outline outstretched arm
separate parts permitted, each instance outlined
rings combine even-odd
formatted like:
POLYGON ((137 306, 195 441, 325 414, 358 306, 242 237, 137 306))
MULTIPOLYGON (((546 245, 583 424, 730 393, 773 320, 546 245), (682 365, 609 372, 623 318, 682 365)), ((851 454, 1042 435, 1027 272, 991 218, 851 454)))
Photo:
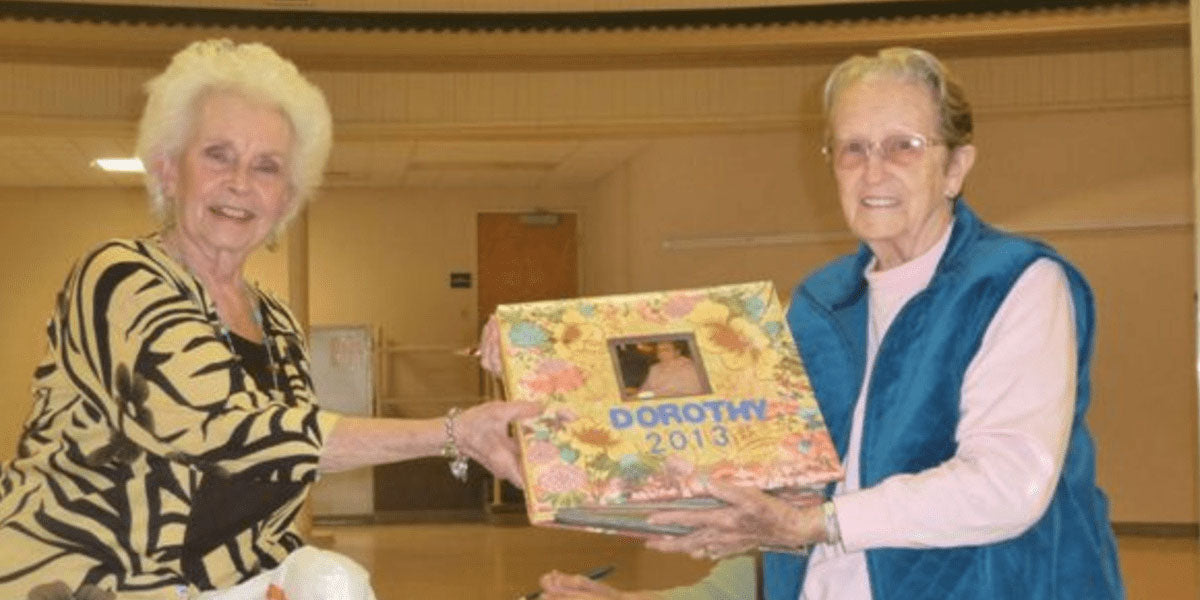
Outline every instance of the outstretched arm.
MULTIPOLYGON (((439 455, 448 438, 444 419, 395 419, 352 417, 346 416, 339 420, 326 441, 320 457, 319 468, 326 473, 429 456, 439 455)), ((508 424, 514 420, 536 416, 540 411, 539 404, 526 402, 489 402, 468 409, 459 414, 454 423, 455 439, 459 451, 478 462, 498 476, 520 485, 521 479, 516 442, 508 436, 508 424)))

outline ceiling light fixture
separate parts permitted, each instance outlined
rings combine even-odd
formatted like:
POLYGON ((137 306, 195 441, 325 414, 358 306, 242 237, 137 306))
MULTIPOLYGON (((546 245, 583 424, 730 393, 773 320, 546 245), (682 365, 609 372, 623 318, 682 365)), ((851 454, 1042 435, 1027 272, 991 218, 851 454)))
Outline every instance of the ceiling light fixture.
POLYGON ((145 173, 145 168, 139 158, 101 158, 93 160, 92 165, 101 169, 107 172, 134 173, 145 173))

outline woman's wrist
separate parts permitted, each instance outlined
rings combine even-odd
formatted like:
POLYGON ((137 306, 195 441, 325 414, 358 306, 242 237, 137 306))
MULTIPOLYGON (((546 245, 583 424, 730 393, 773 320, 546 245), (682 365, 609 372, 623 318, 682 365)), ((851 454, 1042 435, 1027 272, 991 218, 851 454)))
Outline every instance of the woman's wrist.
POLYGON ((786 504, 785 513, 776 516, 778 527, 774 528, 775 535, 763 540, 759 547, 760 551, 804 553, 814 544, 825 542, 827 535, 824 513, 821 505, 801 506, 786 504))
POLYGON ((835 503, 831 500, 827 500, 821 504, 823 522, 823 526, 825 533, 825 543, 832 544, 841 544, 841 532, 838 520, 835 503))

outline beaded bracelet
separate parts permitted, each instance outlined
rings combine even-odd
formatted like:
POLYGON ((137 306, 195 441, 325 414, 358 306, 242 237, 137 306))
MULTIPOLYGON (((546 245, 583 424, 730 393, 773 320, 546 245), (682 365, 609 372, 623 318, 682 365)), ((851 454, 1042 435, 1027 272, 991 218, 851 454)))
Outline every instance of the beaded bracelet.
POLYGON ((466 483, 468 475, 468 461, 465 455, 459 450, 455 434, 455 420, 462 411, 457 407, 452 407, 446 415, 444 423, 446 435, 446 440, 442 447, 441 454, 450 461, 449 466, 452 476, 462 482, 466 483))

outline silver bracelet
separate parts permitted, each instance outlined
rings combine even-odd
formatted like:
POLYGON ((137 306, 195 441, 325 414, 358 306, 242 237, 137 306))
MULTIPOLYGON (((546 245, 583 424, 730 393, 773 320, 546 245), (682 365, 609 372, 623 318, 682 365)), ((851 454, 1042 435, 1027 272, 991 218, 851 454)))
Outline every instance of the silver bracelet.
POLYGON ((826 531, 827 543, 832 544, 839 544, 841 540, 840 528, 836 512, 836 506, 831 500, 823 502, 821 507, 824 518, 824 523, 826 531))
POLYGON ((441 454, 450 461, 449 466, 452 476, 462 482, 466 483, 468 475, 468 461, 465 455, 459 450, 455 434, 455 420, 462 411, 457 407, 452 407, 448 412, 445 418, 444 424, 446 439, 442 447, 441 454))
MULTIPOLYGON (((835 506, 832 501, 825 501, 820 505, 826 536, 826 544, 840 544, 840 529, 837 518, 835 506)), ((812 544, 798 547, 775 544, 759 545, 758 550, 762 552, 770 552, 790 554, 805 556, 811 552, 812 544)))

